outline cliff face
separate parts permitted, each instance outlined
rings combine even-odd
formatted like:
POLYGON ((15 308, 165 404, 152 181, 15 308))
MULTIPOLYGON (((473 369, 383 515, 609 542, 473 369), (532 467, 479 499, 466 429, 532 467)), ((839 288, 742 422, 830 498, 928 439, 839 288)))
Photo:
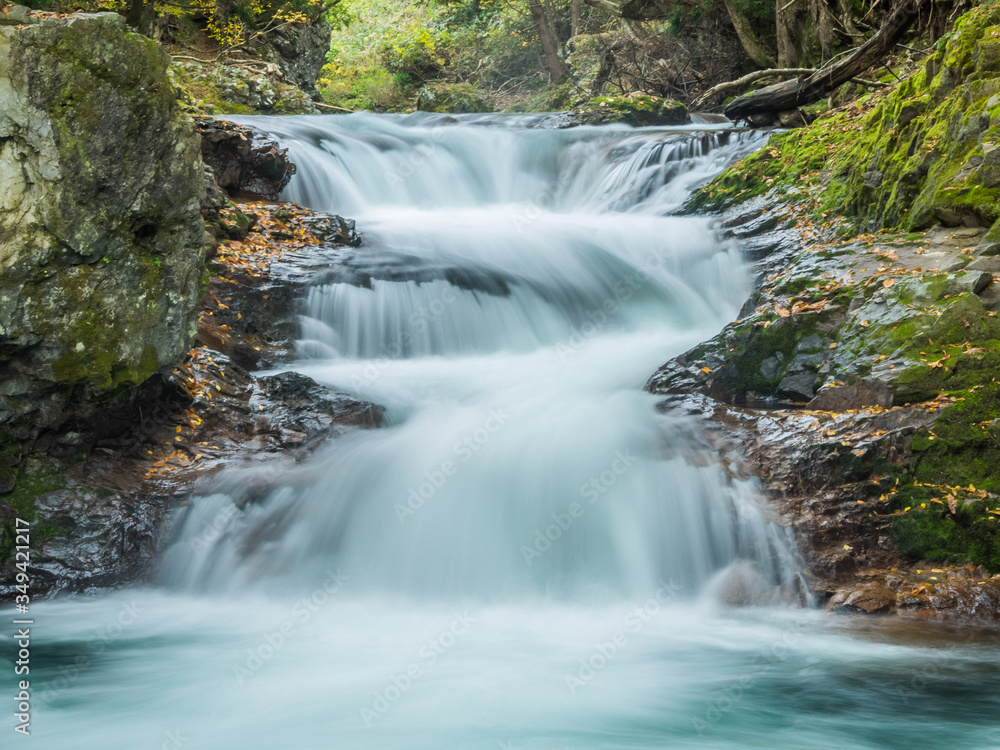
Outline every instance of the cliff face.
POLYGON ((40 432, 70 419, 86 419, 160 370, 175 367, 189 347, 195 330, 195 307, 205 282, 205 231, 198 209, 206 178, 195 127, 180 110, 166 75, 167 57, 155 42, 129 31, 118 14, 82 14, 63 19, 34 17, 22 8, 0 16, 0 351, 0 446, 6 446, 0 490, 10 489, 21 453, 40 432))

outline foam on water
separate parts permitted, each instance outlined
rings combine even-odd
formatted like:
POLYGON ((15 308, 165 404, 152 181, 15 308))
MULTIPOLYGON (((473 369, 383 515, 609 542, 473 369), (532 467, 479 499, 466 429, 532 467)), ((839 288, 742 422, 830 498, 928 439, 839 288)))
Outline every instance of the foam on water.
POLYGON ((33 666, 33 743, 48 750, 178 748, 414 750, 741 748, 986 748, 1000 745, 995 723, 1000 685, 996 640, 974 642, 936 631, 912 637, 845 625, 797 603, 804 601, 794 540, 774 522, 751 484, 730 481, 695 439, 697 426, 659 414, 642 384, 658 365, 711 336, 736 315, 751 286, 739 249, 719 242, 705 219, 672 215, 696 185, 762 142, 759 137, 709 125, 668 130, 608 128, 544 129, 545 117, 358 116, 249 119, 287 145, 299 168, 287 198, 356 218, 365 243, 322 276, 303 301, 299 372, 388 407, 390 426, 343 435, 305 462, 235 466, 179 514, 154 588, 33 605, 39 646, 33 666), (767 608, 732 609, 720 605, 737 586, 751 591, 767 608))

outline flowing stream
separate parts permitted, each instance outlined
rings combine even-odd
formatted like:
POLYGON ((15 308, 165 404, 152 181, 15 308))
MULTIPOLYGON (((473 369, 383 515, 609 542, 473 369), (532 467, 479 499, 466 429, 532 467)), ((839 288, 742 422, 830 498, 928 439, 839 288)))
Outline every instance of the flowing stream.
POLYGON ((994 636, 833 618, 815 610, 800 580, 796 540, 775 523, 751 484, 735 482, 692 439, 693 424, 659 413, 642 384, 661 362, 712 336, 737 313, 753 281, 738 247, 720 242, 706 218, 671 215, 698 184, 762 143, 759 136, 705 123, 677 129, 548 128, 543 117, 351 116, 244 118, 288 146, 298 169, 284 196, 311 208, 356 218, 365 242, 325 272, 303 301, 298 370, 331 387, 386 406, 388 426, 346 434, 300 465, 235 466, 220 478, 216 493, 195 498, 176 520, 176 536, 152 585, 101 597, 64 599, 35 606, 40 642, 32 741, 44 748, 305 748, 444 750, 515 748, 983 748, 1000 746, 1000 660, 994 636), (738 609, 721 603, 735 596, 753 604, 738 609))

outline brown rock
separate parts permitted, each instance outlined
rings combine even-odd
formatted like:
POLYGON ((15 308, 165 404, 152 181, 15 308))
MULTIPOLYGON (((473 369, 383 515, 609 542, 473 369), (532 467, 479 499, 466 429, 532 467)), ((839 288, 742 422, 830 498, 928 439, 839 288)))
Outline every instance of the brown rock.
POLYGON ((878 583, 872 583, 860 587, 840 590, 831 598, 826 607, 827 611, 842 612, 849 612, 861 614, 883 614, 892 612, 896 606, 896 593, 883 585, 878 583))
POLYGON ((853 385, 835 386, 823 389, 818 395, 809 402, 808 409, 820 411, 842 412, 876 406, 887 408, 892 407, 893 397, 892 391, 886 384, 876 380, 863 380, 853 385))

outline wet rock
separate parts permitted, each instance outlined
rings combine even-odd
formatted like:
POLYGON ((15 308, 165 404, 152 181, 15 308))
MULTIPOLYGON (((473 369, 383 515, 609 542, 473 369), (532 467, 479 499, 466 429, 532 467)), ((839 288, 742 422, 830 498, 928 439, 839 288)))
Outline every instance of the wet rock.
POLYGON ((295 173, 295 165, 287 158, 287 149, 280 149, 275 142, 260 138, 251 128, 223 120, 208 118, 197 118, 196 123, 201 134, 201 156, 214 173, 218 186, 232 196, 245 192, 274 201, 295 173))
POLYGON ((576 120, 582 124, 599 125, 614 123, 623 123, 638 127, 649 126, 686 124, 690 122, 690 117, 685 105, 675 100, 638 93, 633 93, 622 96, 598 96, 591 99, 573 113, 576 120))
POLYGON ((863 379, 851 385, 832 386, 825 388, 807 404, 809 409, 822 411, 843 412, 862 409, 874 406, 885 408, 891 407, 893 402, 893 394, 888 385, 879 380, 863 379))
POLYGON ((827 611, 838 612, 847 612, 861 614, 885 614, 894 610, 896 603, 896 593, 890 589, 878 584, 868 584, 858 588, 840 591, 835 594, 829 601, 826 606, 827 611))

